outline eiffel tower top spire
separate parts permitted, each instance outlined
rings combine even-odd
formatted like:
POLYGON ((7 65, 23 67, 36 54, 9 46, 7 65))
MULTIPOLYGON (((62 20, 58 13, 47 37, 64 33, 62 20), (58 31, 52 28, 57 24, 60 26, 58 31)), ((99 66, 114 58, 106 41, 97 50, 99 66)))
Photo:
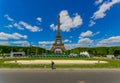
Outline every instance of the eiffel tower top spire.
POLYGON ((60 36, 60 15, 58 15, 58 23, 57 32, 57 36, 60 36))

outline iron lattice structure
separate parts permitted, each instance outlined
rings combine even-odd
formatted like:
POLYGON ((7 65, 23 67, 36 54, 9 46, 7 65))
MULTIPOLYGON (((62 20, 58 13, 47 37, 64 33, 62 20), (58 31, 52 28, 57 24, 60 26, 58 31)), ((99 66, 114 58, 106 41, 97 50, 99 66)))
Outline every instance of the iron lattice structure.
POLYGON ((63 53, 65 50, 66 50, 63 43, 62 42, 62 37, 60 33, 60 15, 58 15, 58 24, 56 36, 55 41, 53 44, 52 49, 51 47, 51 51, 54 51, 54 53, 56 49, 61 49, 63 53))

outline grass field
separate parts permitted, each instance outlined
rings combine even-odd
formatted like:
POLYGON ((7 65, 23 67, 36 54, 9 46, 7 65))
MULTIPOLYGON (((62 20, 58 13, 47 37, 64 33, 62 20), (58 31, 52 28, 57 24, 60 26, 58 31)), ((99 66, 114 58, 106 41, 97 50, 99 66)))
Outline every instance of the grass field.
POLYGON ((48 57, 46 58, 10 58, 0 59, 0 68, 50 68, 50 64, 24 64, 26 65, 13 63, 11 64, 6 64, 3 62, 8 61, 23 60, 94 60, 92 61, 96 60, 105 61, 109 62, 106 64, 98 64, 100 63, 96 64, 61 64, 63 65, 59 64, 60 65, 56 64, 55 63, 55 67, 58 68, 120 68, 120 60, 114 60, 106 59, 102 59, 98 58, 100 59, 88 58, 61 58, 63 57, 59 58, 61 57, 57 58, 55 57, 53 58, 48 57))

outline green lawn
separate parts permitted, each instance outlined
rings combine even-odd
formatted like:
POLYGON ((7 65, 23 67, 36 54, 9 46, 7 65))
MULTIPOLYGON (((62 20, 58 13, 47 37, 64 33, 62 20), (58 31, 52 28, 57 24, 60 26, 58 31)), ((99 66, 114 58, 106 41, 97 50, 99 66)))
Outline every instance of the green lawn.
POLYGON ((27 65, 17 64, 6 64, 3 62, 7 61, 22 60, 97 60, 108 61, 108 64, 94 64, 84 65, 86 64, 82 65, 84 64, 78 65, 79 64, 73 65, 55 65, 56 68, 120 68, 120 60, 116 60, 104 59, 100 59, 86 58, 68 58, 64 57, 66 58, 58 57, 52 57, 54 58, 50 57, 52 58, 48 57, 44 58, 40 57, 41 58, 10 58, 0 59, 0 68, 50 68, 50 65, 40 64, 33 65, 31 64, 27 65))

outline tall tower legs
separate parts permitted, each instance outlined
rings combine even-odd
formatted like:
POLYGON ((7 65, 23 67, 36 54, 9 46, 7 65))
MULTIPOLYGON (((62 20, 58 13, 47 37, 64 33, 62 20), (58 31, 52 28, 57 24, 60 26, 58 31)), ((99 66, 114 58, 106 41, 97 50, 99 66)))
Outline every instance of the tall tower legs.
POLYGON ((52 47, 51 50, 52 51, 54 51, 54 53, 59 54, 63 53, 65 50, 64 44, 62 42, 62 38, 60 34, 60 16, 58 16, 58 26, 56 36, 55 42, 54 42, 52 47))

